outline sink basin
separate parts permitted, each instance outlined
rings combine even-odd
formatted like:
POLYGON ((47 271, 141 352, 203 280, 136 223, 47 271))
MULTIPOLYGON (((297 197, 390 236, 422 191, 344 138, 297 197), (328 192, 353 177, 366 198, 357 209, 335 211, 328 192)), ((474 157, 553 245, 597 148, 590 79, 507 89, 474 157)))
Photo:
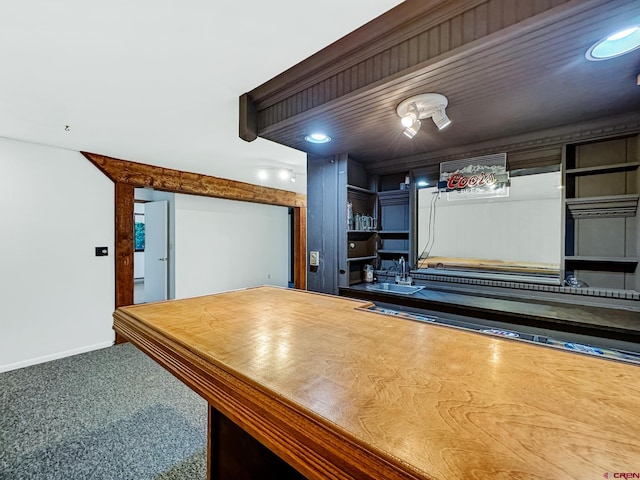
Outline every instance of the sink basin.
POLYGON ((402 285, 390 283, 377 283, 379 284, 367 285, 365 289, 377 291, 385 293, 392 293, 410 295, 415 293, 421 290, 426 287, 422 286, 402 285))

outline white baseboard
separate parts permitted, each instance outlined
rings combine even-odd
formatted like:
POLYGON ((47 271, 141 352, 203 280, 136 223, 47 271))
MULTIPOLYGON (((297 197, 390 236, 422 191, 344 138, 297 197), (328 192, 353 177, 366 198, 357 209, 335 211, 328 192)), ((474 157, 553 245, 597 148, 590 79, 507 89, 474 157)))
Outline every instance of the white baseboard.
POLYGON ((22 361, 5 365, 0 365, 0 373, 18 369, 67 357, 112 346, 115 343, 112 341, 96 344, 82 347, 66 351, 56 353, 22 361))

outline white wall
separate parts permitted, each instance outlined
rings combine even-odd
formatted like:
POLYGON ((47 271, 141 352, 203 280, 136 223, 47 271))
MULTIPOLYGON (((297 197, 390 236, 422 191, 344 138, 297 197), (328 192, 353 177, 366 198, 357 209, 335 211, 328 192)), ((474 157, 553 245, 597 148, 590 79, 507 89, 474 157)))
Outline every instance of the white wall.
POLYGON ((0 265, 0 372, 111 345, 113 341, 112 318, 114 307, 114 262, 113 258, 114 218, 114 184, 78 152, 0 138, 0 176, 2 183, 0 190, 0 251, 2 258, 0 265), (109 257, 95 257, 95 246, 108 246, 109 257))
MULTIPOLYGON (((435 203, 435 240, 429 256, 435 256, 559 264, 561 256, 561 207, 560 172, 552 172, 511 178, 510 197, 487 199, 447 201, 445 193, 435 203)), ((418 254, 420 255, 427 244, 429 228, 430 204, 436 189, 419 189, 418 198, 418 254)))
POLYGON ((175 266, 176 298, 183 298, 240 288, 265 284, 287 286, 289 246, 288 235, 288 208, 187 195, 175 194, 175 266))

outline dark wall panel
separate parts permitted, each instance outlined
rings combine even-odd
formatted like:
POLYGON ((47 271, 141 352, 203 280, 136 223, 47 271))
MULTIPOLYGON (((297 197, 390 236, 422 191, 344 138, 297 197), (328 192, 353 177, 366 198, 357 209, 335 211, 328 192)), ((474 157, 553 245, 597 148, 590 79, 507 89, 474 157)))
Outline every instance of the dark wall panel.
POLYGON ((327 158, 319 158, 309 156, 307 160, 307 252, 318 251, 320 255, 319 267, 308 266, 307 274, 307 289, 311 291, 332 294, 338 292, 338 261, 336 249, 337 229, 336 215, 338 202, 337 188, 338 182, 338 162, 333 157, 327 158))

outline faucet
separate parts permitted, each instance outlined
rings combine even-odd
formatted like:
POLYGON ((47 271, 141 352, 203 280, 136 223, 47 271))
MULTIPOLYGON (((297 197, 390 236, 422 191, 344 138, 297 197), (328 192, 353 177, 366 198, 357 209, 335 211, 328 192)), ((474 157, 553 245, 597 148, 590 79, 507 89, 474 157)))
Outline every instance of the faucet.
POLYGON ((403 256, 401 256, 398 262, 400 266, 400 274, 396 274, 396 283, 402 285, 412 285, 412 280, 411 276, 409 276, 407 271, 406 262, 403 256))

